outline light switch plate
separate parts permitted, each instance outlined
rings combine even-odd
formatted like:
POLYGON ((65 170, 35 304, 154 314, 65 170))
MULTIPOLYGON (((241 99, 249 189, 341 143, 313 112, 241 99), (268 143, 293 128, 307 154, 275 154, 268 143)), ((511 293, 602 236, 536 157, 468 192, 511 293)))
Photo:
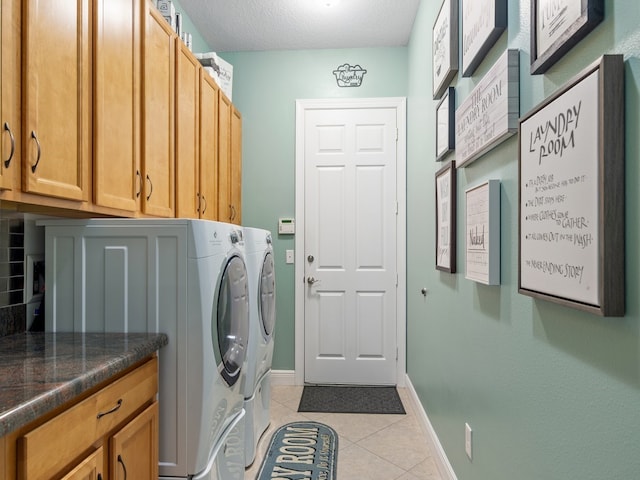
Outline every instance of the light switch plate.
POLYGON ((293 264, 294 262, 294 250, 286 250, 286 263, 289 264, 293 264))

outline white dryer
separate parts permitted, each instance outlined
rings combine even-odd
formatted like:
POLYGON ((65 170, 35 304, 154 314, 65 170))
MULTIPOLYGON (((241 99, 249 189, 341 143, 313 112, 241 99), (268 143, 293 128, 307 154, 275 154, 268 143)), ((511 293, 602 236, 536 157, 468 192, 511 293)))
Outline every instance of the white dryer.
POLYGON ((93 219, 89 220, 47 220, 39 223, 45 226, 46 252, 46 330, 51 331, 80 331, 165 332, 169 338, 169 344, 159 352, 160 449, 159 456, 159 478, 183 478, 232 480, 244 478, 244 402, 245 368, 249 330, 248 279, 240 229, 236 226, 218 222, 176 219, 93 219))
POLYGON ((244 227, 244 234, 246 258, 249 281, 250 315, 250 328, 246 375, 246 386, 244 390, 244 407, 247 413, 245 423, 245 466, 251 465, 255 459, 257 443, 269 425, 270 417, 270 390, 271 372, 274 344, 274 332, 276 317, 275 267, 271 233, 263 229, 244 227))

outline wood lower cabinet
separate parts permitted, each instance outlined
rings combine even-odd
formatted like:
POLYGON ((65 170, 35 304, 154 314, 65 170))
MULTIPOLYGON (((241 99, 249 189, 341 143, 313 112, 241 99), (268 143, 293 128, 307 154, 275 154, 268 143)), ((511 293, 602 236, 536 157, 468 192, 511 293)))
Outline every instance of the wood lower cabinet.
POLYGON ((28 480, 46 480, 61 478, 66 480, 89 479, 98 480, 117 479, 156 480, 158 475, 158 423, 159 413, 156 399, 158 388, 158 366, 157 357, 153 357, 138 367, 104 386, 89 396, 62 407, 52 416, 39 420, 0 440, 0 471, 5 479, 28 480))
POLYGON ((87 457, 70 472, 61 479, 63 480, 106 480, 106 477, 103 473, 103 448, 101 446, 87 457))
POLYGON ((23 100, 24 129, 22 133, 25 147, 23 151, 23 191, 73 200, 88 201, 90 192, 91 146, 90 129, 91 68, 90 59, 90 0, 72 0, 64 2, 46 2, 35 0, 26 0, 24 4, 23 17, 23 100))
POLYGON ((143 37, 143 104, 142 121, 143 127, 142 154, 143 174, 142 212, 149 215, 164 217, 174 217, 175 207, 175 115, 175 44, 177 36, 151 2, 145 1, 145 27, 143 37))
POLYGON ((110 439, 110 471, 112 480, 147 479, 156 479, 158 475, 158 451, 156 447, 158 439, 158 403, 155 402, 110 439), (149 455, 141 455, 141 452, 149 452, 149 455))
POLYGON ((93 125, 94 201, 97 205, 135 212, 139 210, 142 184, 140 149, 141 30, 141 10, 143 5, 142 1, 120 0, 95 0, 94 17, 94 38, 93 125))

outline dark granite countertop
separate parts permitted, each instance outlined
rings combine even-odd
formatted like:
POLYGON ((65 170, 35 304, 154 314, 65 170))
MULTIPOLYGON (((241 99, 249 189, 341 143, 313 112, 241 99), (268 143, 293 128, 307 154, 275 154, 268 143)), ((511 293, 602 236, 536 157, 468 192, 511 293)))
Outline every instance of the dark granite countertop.
POLYGON ((0 338, 0 436, 4 436, 99 384, 153 353, 169 342, 166 334, 74 333, 21 333, 0 338))

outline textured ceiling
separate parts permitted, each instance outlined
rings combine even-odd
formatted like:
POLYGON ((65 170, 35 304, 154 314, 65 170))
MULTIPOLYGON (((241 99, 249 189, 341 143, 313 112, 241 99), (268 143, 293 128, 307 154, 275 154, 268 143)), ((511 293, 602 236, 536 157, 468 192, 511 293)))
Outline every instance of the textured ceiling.
POLYGON ((212 49, 219 52, 238 51, 339 48, 399 46, 407 45, 420 0, 181 0, 180 4, 212 49), (336 4, 327 6, 328 1, 336 4))

